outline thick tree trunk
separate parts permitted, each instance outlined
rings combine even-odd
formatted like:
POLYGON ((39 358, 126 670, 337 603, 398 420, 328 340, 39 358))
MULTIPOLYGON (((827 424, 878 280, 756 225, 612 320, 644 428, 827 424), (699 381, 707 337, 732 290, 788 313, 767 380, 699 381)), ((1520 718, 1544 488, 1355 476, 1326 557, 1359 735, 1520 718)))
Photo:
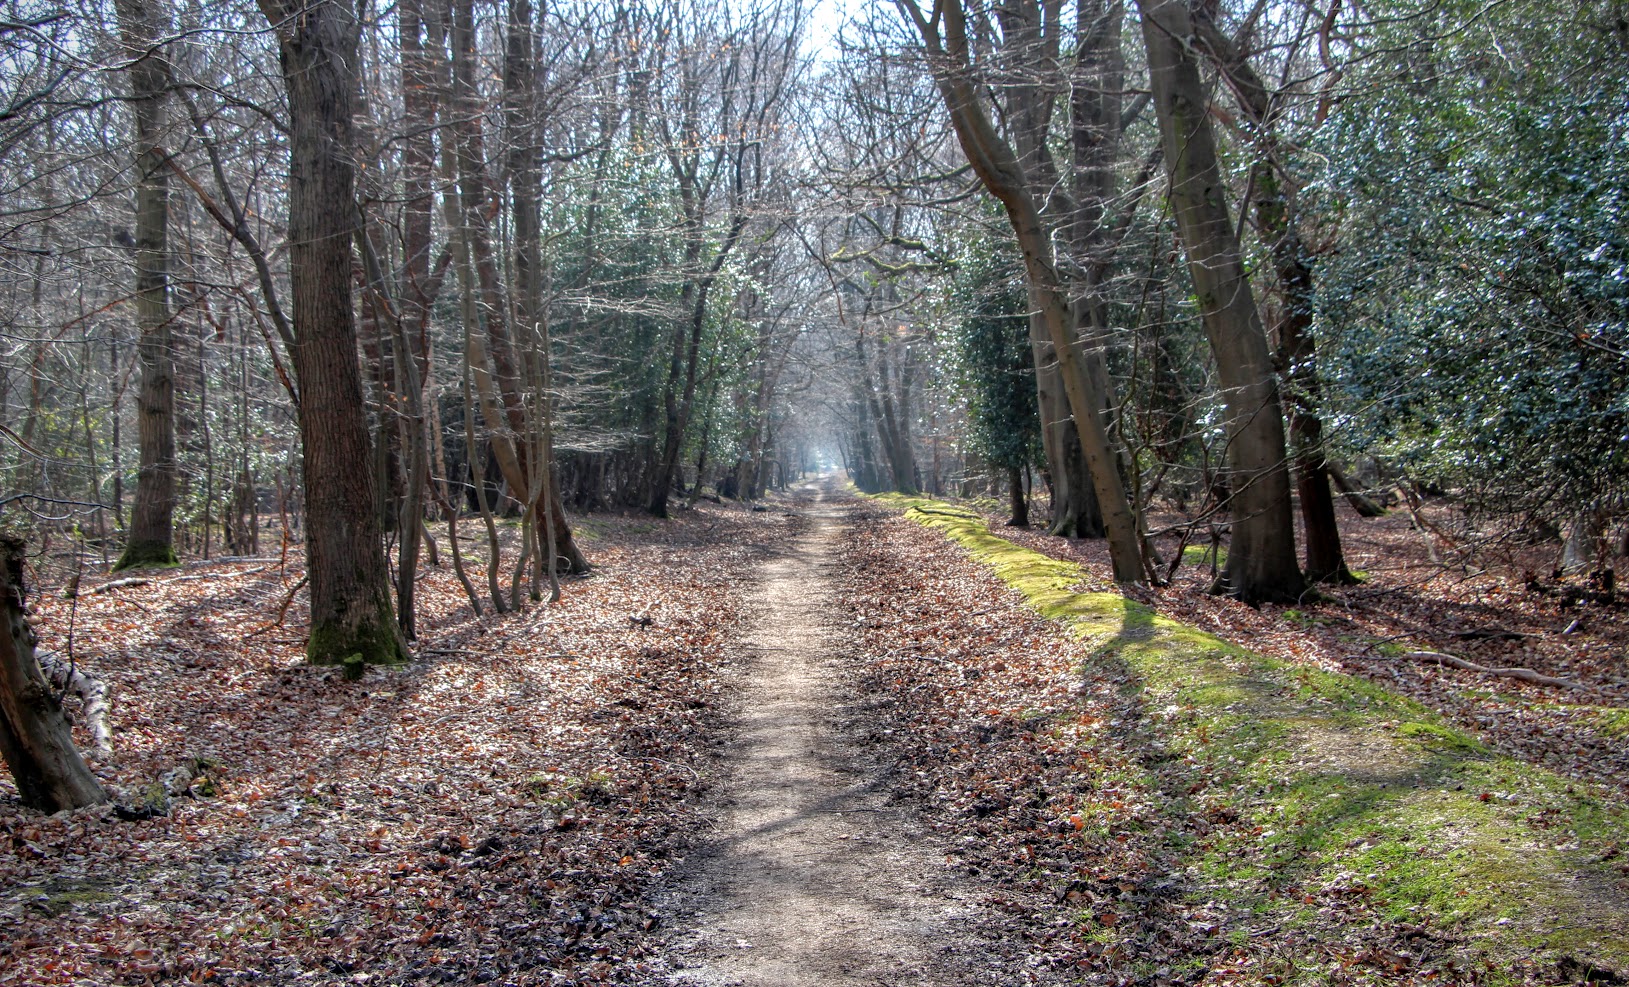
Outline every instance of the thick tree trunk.
POLYGON ((151 564, 174 565, 173 528, 176 488, 173 347, 169 294, 167 229, 169 214, 167 153, 160 146, 166 127, 170 72, 165 48, 158 43, 168 32, 167 18, 152 0, 119 0, 116 6, 124 47, 132 62, 128 70, 133 100, 137 178, 135 227, 136 307, 140 336, 138 351, 142 374, 138 400, 138 437, 140 462, 136 493, 124 550, 114 566, 116 570, 151 564))
POLYGON ((976 175, 1004 206, 1022 252, 1032 296, 1056 349, 1060 375, 1105 522, 1115 579, 1120 582, 1143 582, 1147 578, 1141 537, 1117 467, 1116 458, 1100 410, 1101 396, 1092 393, 1086 362, 1094 357, 1091 353, 1082 354, 1072 336, 1073 322, 1054 258, 1052 243, 1014 151, 995 131, 969 75, 969 47, 960 0, 937 0, 934 6, 935 21, 929 22, 914 5, 904 1, 928 49, 930 63, 959 141, 976 175))
POLYGON ((358 465, 371 462, 351 297, 352 255, 358 216, 354 195, 353 112, 359 26, 347 0, 261 0, 262 11, 277 31, 290 112, 289 248, 295 343, 292 356, 301 397, 299 411, 307 517, 306 543, 311 602, 308 660, 318 663, 392 663, 406 660, 405 648, 393 614, 371 471, 358 465))
POLYGON ((1262 142, 1261 158, 1251 171, 1252 200, 1259 234, 1271 253, 1284 305, 1277 327, 1280 365, 1288 385, 1290 440, 1306 542, 1306 576, 1309 581, 1347 583, 1355 581, 1344 560, 1329 481, 1320 419, 1321 385, 1317 372, 1315 340, 1311 333, 1314 309, 1312 268, 1279 173, 1272 146, 1273 102, 1271 95, 1238 46, 1221 32, 1203 9, 1193 16, 1200 43, 1229 82, 1242 110, 1262 142))
POLYGON ((1239 243, 1230 218, 1201 80, 1187 41, 1194 33, 1186 6, 1178 0, 1139 0, 1155 105, 1170 184, 1170 199, 1220 378, 1227 416, 1229 482, 1232 531, 1226 568, 1217 588, 1248 602, 1297 600, 1306 588, 1296 557, 1283 418, 1270 350, 1241 259, 1239 243))
POLYGON ((107 802, 108 796, 73 745, 70 729, 55 690, 46 680, 35 655, 35 637, 27 622, 23 576, 24 545, 19 539, 0 537, 0 751, 16 783, 21 800, 30 807, 48 813, 107 802))

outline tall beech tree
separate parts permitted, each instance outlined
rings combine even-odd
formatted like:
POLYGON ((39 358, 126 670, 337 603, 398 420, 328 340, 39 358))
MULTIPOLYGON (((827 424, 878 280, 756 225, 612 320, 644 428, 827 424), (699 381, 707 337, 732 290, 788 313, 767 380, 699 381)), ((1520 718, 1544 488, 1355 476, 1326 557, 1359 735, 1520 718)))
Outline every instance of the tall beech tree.
POLYGON ((1313 261, 1301 238, 1297 212, 1289 191, 1291 184, 1274 131, 1282 101, 1265 82, 1238 41, 1223 32, 1208 9, 1199 6, 1192 14, 1199 44, 1225 80, 1256 140, 1258 157, 1250 171, 1248 186, 1258 235, 1270 251, 1282 301, 1275 326, 1279 364, 1288 386, 1290 443, 1296 474, 1296 485, 1305 536, 1306 577, 1311 581, 1355 582, 1344 558, 1334 507, 1320 412, 1322 392, 1313 327, 1316 307, 1313 261))
POLYGON ((137 415, 140 469, 125 546, 115 570, 149 564, 174 565, 173 518, 176 502, 176 461, 174 399, 174 338, 169 299, 169 172, 167 154, 161 143, 166 134, 172 72, 164 39, 169 32, 168 18, 159 0, 117 0, 116 5, 131 95, 136 176, 134 249, 135 291, 141 373, 137 415))
POLYGON ((1221 384, 1227 423, 1228 507, 1232 526, 1227 563, 1216 588, 1248 602, 1295 601, 1305 592, 1305 582, 1297 564, 1283 418, 1272 357, 1226 202, 1206 98, 1190 43, 1195 27, 1183 0, 1138 0, 1154 100, 1170 187, 1170 199, 1221 384))
POLYGON ((1116 581, 1141 582, 1146 579, 1145 554, 1136 516, 1128 499, 1103 415, 1103 397, 1095 384, 1107 380, 1107 371, 1094 366, 1104 358, 1096 348, 1082 348, 1076 338, 1065 282, 1060 274, 1053 242, 1030 179, 1012 145, 996 131, 975 80, 965 14, 960 0, 935 0, 929 15, 913 0, 895 0, 924 42, 927 59, 963 150, 978 177, 1004 207, 1017 238, 1027 274, 1032 306, 1044 323, 1054 347, 1060 375, 1103 518, 1116 581))
POLYGON ((357 349, 358 341, 351 294, 353 251, 359 217, 355 199, 354 128, 358 25, 350 0, 260 0, 260 7, 276 33, 289 108, 289 165, 288 230, 294 344, 291 354, 300 394, 299 415, 306 508, 306 551, 312 604, 307 659, 317 663, 393 663, 406 660, 405 646, 393 613, 372 471, 361 465, 372 462, 357 349))

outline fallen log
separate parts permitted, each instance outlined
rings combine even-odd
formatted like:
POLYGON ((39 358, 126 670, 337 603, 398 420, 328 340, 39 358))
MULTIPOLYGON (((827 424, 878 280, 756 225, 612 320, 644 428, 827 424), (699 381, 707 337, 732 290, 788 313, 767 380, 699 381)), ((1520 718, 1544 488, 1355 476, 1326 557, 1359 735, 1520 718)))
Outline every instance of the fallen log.
POLYGON ((64 661, 50 651, 37 651, 36 658, 49 683, 60 692, 72 692, 82 699, 85 725, 94 743, 94 755, 101 759, 112 755, 111 733, 108 723, 107 686, 101 680, 90 675, 76 665, 64 661))
MULTIPOLYGON (((126 577, 105 582, 97 585, 88 590, 88 594, 95 595, 105 594, 119 589, 139 587, 147 585, 152 581, 147 577, 126 577)), ((80 593, 75 585, 72 591, 64 591, 65 598, 73 598, 80 593)))
POLYGON ((133 588, 151 585, 167 585, 201 581, 210 581, 237 578, 264 572, 269 566, 262 566, 255 568, 230 572, 182 575, 156 581, 150 577, 127 577, 108 581, 97 585, 87 590, 80 591, 76 576, 63 591, 64 598, 70 599, 83 594, 96 595, 109 593, 120 589, 133 588))

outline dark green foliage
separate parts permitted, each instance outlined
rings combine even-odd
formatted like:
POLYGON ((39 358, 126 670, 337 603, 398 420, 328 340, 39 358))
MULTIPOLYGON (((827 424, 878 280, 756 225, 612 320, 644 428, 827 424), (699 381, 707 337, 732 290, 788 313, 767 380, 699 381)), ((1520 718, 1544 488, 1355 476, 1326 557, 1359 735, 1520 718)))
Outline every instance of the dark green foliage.
POLYGON ((971 445, 986 462, 999 469, 1023 468, 1040 459, 1040 424, 1028 327, 1028 303, 1016 252, 999 244, 983 243, 960 261, 952 286, 952 301, 958 314, 953 373, 967 400, 971 445))
POLYGON ((1334 346, 1325 368, 1355 414, 1347 437, 1372 444, 1418 474, 1466 489, 1488 503, 1562 513, 1629 489, 1629 75, 1629 65, 1607 4, 1566 2, 1516 9, 1449 6, 1440 25, 1412 20, 1369 42, 1384 50, 1326 134, 1327 183, 1310 190, 1320 221, 1339 230, 1338 249, 1323 262, 1325 286, 1321 317, 1334 346))

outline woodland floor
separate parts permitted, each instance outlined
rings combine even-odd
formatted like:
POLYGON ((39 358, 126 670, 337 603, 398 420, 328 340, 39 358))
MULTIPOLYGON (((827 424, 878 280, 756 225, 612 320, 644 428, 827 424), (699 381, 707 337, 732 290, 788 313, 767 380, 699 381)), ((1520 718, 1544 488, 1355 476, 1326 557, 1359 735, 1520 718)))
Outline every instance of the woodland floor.
MULTIPOLYGON (((1236 910, 1217 880, 1177 857, 1171 834, 1244 826, 1224 813, 1188 819, 1182 801, 1144 783, 1156 722, 1121 668, 1082 666, 1088 648, 938 533, 905 521, 898 509, 839 497, 829 484, 758 509, 702 502, 671 520, 593 515, 578 530, 597 572, 567 584, 560 604, 476 617, 446 564, 425 577, 417 662, 352 681, 301 664, 300 603, 269 627, 300 571, 297 557, 189 564, 139 586, 62 600, 60 570, 41 564, 35 605, 43 643, 89 670, 110 685, 115 753, 97 772, 129 802, 177 765, 196 778, 166 816, 128 823, 103 808, 46 817, 23 809, 0 778, 0 984, 141 984, 147 982, 856 985, 1626 982, 1553 957, 1476 954, 1460 932, 1398 917, 1350 886, 1305 889, 1311 920, 1290 926, 1236 910)), ((1314 606, 1252 609, 1207 596, 1197 564, 1147 601, 1175 618, 1285 660, 1357 673, 1421 701, 1496 749, 1578 780, 1629 790, 1623 681, 1629 617, 1607 605, 1569 608, 1524 592, 1519 560, 1485 573, 1434 564, 1406 516, 1346 522, 1348 559, 1369 578, 1314 606), (1575 679, 1589 689, 1557 691, 1403 660, 1398 645, 1575 679)), ((991 526, 996 533, 1106 576, 1099 546, 991 526)), ((87 570, 85 591, 107 578, 87 570)))
MULTIPOLYGON (((1528 591, 1525 574, 1538 573, 1545 582, 1558 562, 1559 544, 1528 544, 1506 532, 1453 532, 1455 525, 1443 504, 1427 505, 1422 514, 1434 530, 1418 530, 1405 509, 1364 520, 1338 500, 1344 552, 1350 568, 1362 576, 1358 586, 1319 586, 1320 599, 1305 605, 1252 607, 1207 592, 1213 575, 1205 545, 1185 549, 1191 563, 1178 568, 1172 586, 1138 595, 1164 614, 1262 654, 1312 666, 1359 675, 1431 707, 1497 750, 1549 767, 1567 777, 1608 783, 1629 794, 1629 596, 1617 604, 1564 603, 1561 597, 1528 591), (1518 667, 1578 684, 1576 689, 1541 686, 1401 657, 1418 650, 1450 654, 1489 668, 1518 667), (1488 543, 1473 552, 1472 539, 1488 543)), ((1103 542, 1050 537, 1037 530, 1001 528, 1004 516, 986 512, 994 530, 1024 546, 1083 565, 1099 589, 1111 588, 1112 572, 1103 542)), ((1178 546, 1174 534, 1159 543, 1167 562, 1178 546)), ((1168 516, 1151 521, 1155 529, 1179 520, 1168 516)), ((1628 560, 1618 558, 1617 570, 1629 574, 1628 560)))

